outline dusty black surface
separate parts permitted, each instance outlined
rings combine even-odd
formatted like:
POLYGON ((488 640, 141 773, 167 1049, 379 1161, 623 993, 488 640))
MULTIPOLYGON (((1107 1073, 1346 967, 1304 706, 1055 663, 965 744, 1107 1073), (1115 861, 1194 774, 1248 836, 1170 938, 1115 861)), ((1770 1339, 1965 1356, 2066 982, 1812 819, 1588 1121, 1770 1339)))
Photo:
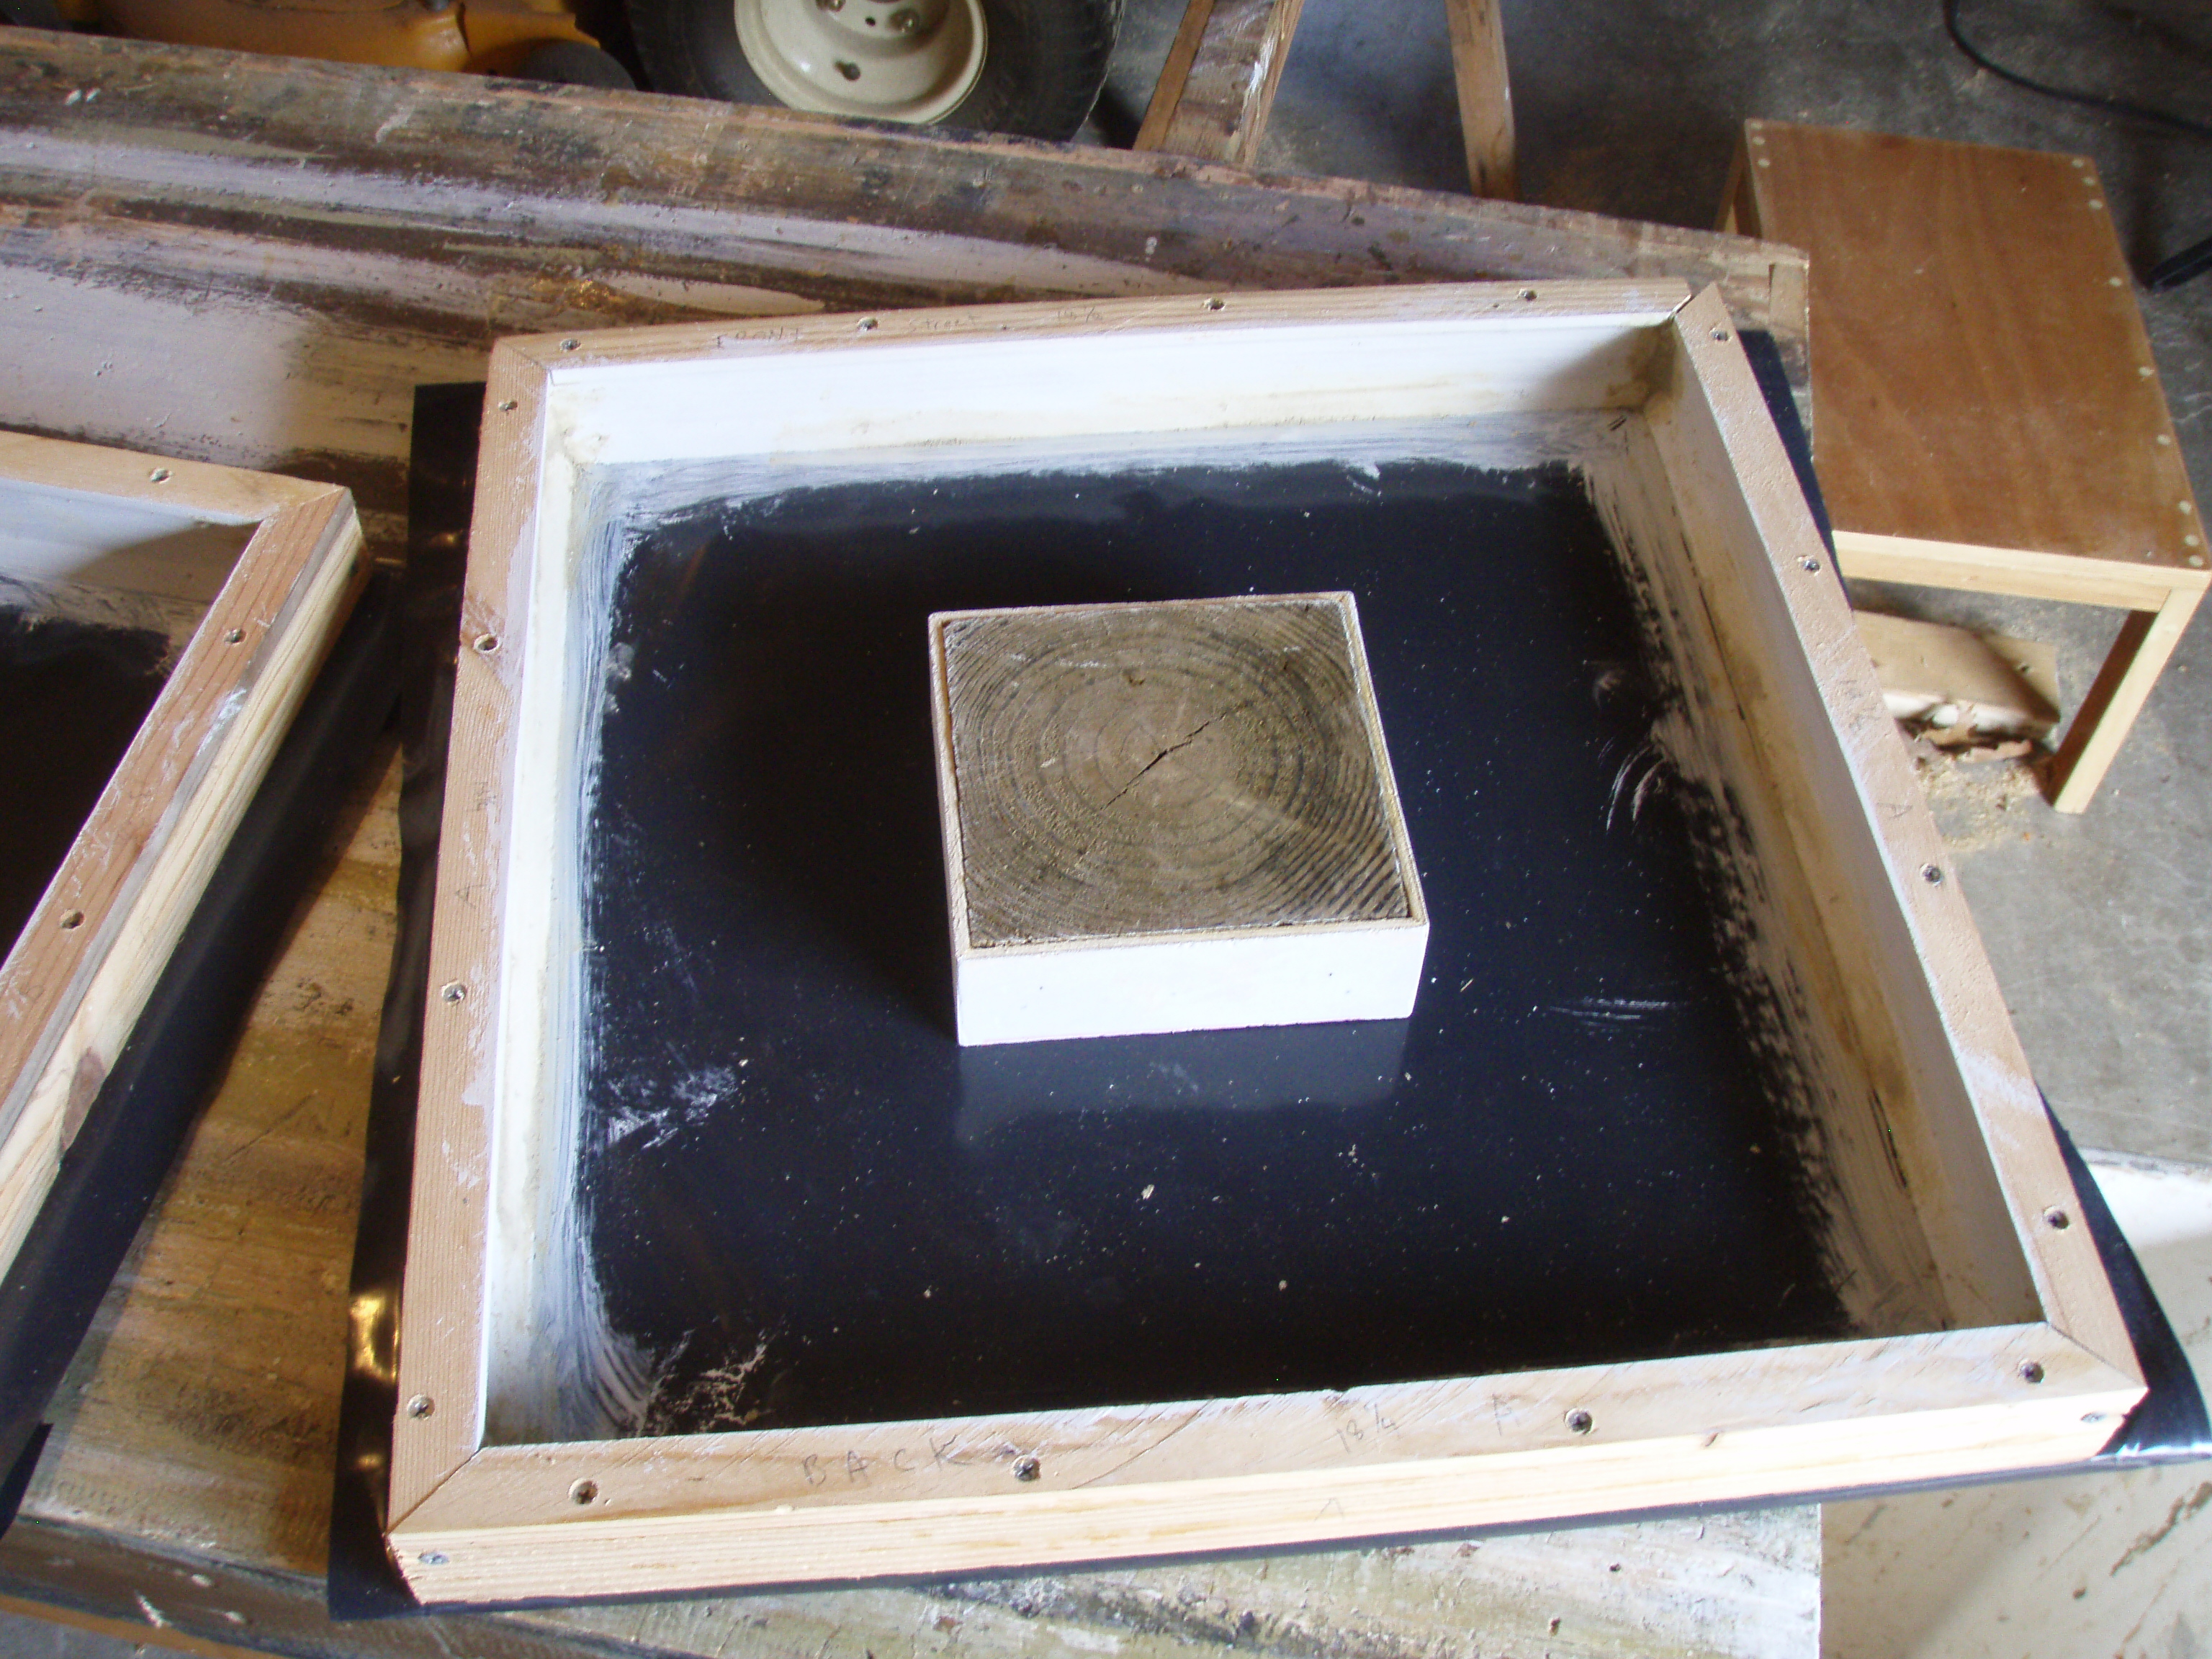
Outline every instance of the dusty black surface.
POLYGON ((0 611, 0 775, 12 781, 0 794, 0 952, 15 942, 163 684, 167 640, 161 632, 111 628, 0 611))
POLYGON ((647 1428, 834 1422, 1301 1389, 1725 1348, 1839 1329, 1772 1092, 1742 1034, 1694 871, 1689 829, 1643 744, 1651 715, 1628 598, 1589 507, 1568 479, 1408 465, 1373 477, 1334 468, 951 481, 798 493, 653 535, 620 586, 599 803, 590 838, 586 929, 595 950, 582 1189, 614 1327, 672 1363, 647 1428), (1338 588, 1358 594, 1389 742, 1434 918, 1426 987, 1409 1023, 961 1050, 954 1044, 927 712, 924 617, 934 609, 1338 588))

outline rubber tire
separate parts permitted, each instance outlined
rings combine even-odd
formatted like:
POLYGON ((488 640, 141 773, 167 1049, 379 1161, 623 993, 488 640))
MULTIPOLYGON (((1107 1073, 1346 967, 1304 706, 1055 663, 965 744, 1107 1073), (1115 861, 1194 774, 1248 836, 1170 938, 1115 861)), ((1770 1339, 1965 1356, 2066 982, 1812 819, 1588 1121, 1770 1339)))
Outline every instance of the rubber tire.
MULTIPOLYGON (((1099 94, 1118 31, 1123 0, 981 0, 987 37, 985 61, 976 86, 938 125, 957 129, 1004 132, 1064 141, 1079 131, 1099 94)), ((749 103, 777 103, 752 71, 738 41, 733 0, 626 0, 640 60, 654 90, 749 103)))
POLYGON ((70 26, 59 11, 56 0, 0 0, 0 24, 62 32, 69 30, 70 26))
POLYGON ((545 83, 635 91, 636 85, 629 70, 611 54, 577 40, 552 38, 532 48, 512 73, 512 78, 545 83))

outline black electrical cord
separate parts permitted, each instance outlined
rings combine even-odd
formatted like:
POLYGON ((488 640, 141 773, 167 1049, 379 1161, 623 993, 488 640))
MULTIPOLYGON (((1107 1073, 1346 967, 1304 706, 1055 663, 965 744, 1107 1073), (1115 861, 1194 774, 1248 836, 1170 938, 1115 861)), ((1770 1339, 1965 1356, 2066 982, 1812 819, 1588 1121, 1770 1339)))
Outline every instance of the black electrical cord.
POLYGON ((2040 82, 1993 61, 1964 35, 1959 20, 1960 0, 1942 0, 1942 19, 1952 42, 1971 62, 2000 79, 2038 94, 2166 127, 2199 138, 2212 139, 2212 125, 2106 94, 2061 88, 2040 82))
MULTIPOLYGON (((1958 19, 1960 0, 1942 0, 1942 9, 1945 28, 1956 48, 1977 66, 2006 82, 2044 96, 2167 128, 2197 138, 2212 139, 2212 125, 2112 95, 2051 86, 2011 70, 1992 60, 1965 36, 1958 19)), ((2208 238, 2167 258, 2152 268, 2143 277, 2145 289, 2156 293, 2176 288, 2212 268, 2212 238, 2208 238)))

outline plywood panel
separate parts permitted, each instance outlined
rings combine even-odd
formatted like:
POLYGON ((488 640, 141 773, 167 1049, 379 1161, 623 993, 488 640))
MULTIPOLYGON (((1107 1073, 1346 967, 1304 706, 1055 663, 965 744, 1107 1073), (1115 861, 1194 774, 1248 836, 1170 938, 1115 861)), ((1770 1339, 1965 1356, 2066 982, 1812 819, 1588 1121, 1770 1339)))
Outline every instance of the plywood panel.
POLYGON ((1747 123, 1747 186, 1759 234, 1805 249, 1812 258, 1815 460, 1838 532, 2082 556, 2132 565, 2204 568, 2203 535, 2125 263, 2094 165, 2082 157, 1765 122, 1747 123))

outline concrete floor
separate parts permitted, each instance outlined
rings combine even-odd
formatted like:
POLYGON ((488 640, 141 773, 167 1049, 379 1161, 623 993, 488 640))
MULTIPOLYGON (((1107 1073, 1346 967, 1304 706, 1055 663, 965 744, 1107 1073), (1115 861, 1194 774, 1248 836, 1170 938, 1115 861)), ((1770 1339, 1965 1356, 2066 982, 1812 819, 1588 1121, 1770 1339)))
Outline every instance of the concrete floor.
MULTIPOLYGON (((2097 161, 2124 246, 2138 268, 2212 231, 2212 144, 2033 96, 1979 73, 1948 45, 1935 0, 1504 0, 1524 196, 1530 201, 1689 225, 1711 223, 1741 120, 1759 116, 2087 154, 2097 161)), ((1931 777, 1931 793, 2032 1060, 2059 1113, 2085 1146, 2212 1165, 2212 625, 2203 617, 2186 637, 2096 803, 2084 817, 2060 818, 2027 790, 1986 773, 1931 777)), ((2212 1648, 2212 1485, 2185 1470, 2098 1489, 1991 1487, 1960 1501, 1834 1511, 1827 1649, 1832 1654, 2198 1655, 2212 1648), (2072 1537, 2132 1540, 2132 1504, 2171 1559, 2182 1543, 2193 1553, 2153 1591, 2133 1556, 2113 1566, 2062 1565, 2072 1537), (2074 1527, 2057 1543, 2037 1514, 2074 1527), (2032 1600, 2039 1585, 2066 1619, 2032 1600)), ((1465 188, 1441 0, 1307 0, 1261 163, 1264 171, 1335 174, 1436 189, 1465 188)), ((1966 0, 1963 20, 1986 51, 2040 77, 2107 90, 2212 123, 2212 9, 2198 0, 1966 0)), ((2140 297, 2192 477, 2212 486, 2212 275, 2176 295, 2140 297)), ((1895 595, 1931 615, 2044 639, 2057 646, 2067 697, 2085 687, 2117 619, 2079 608, 1895 595)), ((1183 0, 1132 0, 1097 138, 1134 131, 1183 0)), ((112 1659, 125 1644, 0 1613, 0 1656, 112 1659)), ((2155 1271, 2172 1303, 2195 1310, 2212 1262, 2212 1231, 2163 1240, 2155 1271)), ((2164 1171, 2186 1195, 2202 1177, 2185 1170, 2164 1171)))

